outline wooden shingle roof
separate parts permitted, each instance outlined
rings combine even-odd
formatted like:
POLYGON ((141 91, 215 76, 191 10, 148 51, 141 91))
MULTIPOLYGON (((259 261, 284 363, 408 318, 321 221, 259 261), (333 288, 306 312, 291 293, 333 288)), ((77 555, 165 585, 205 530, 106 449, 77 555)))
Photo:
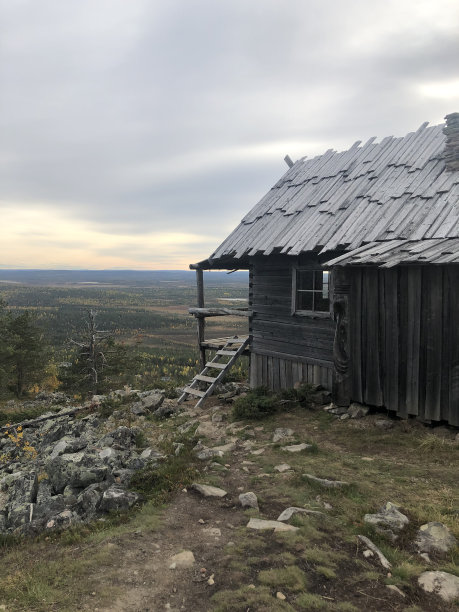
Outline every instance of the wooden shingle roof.
POLYGON ((445 171, 443 125, 428 127, 424 123, 417 131, 400 138, 388 137, 377 143, 373 137, 361 147, 358 141, 348 151, 338 152, 332 150, 311 159, 304 158, 297 161, 248 214, 211 256, 206 267, 218 267, 218 263, 229 261, 235 263, 255 255, 269 255, 273 253, 296 255, 309 251, 321 253, 355 250, 365 244, 392 241, 416 241, 428 239, 459 238, 459 172, 445 171))

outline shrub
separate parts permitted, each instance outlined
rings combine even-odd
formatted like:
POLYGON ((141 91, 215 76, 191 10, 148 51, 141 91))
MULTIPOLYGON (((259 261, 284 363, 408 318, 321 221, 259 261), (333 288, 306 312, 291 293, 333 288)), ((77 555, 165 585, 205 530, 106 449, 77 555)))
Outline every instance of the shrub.
POLYGON ((242 419, 262 419, 274 413, 287 410, 292 407, 299 405, 303 407, 309 407, 311 402, 312 388, 310 384, 303 384, 297 389, 286 389, 274 394, 265 387, 260 387, 252 390, 245 396, 236 399, 233 406, 233 417, 235 420, 242 419))
POLYGON ((242 419, 261 419, 273 414, 279 410, 279 405, 277 396, 270 394, 268 390, 264 387, 260 387, 251 391, 245 396, 236 399, 233 405, 233 409, 232 413, 235 420, 242 419))

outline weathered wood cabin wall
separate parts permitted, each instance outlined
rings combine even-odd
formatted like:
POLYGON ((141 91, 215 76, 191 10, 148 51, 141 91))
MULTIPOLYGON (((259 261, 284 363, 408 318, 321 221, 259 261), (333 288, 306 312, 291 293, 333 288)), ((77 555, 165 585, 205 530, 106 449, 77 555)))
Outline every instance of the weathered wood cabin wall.
POLYGON ((300 259, 272 255, 267 258, 253 259, 250 269, 249 289, 252 314, 249 323, 249 331, 251 338, 251 350, 250 383, 252 387, 265 386, 273 390, 292 387, 298 382, 308 382, 320 384, 331 390, 332 384, 334 323, 331 317, 314 318, 292 314, 292 275, 294 266, 308 267, 320 269, 320 263, 313 259, 300 259))
POLYGON ((459 426, 459 266, 429 266, 387 268, 347 268, 346 272, 350 286, 349 312, 351 387, 352 400, 376 406, 383 406, 403 417, 414 415, 426 421, 446 420, 453 425, 459 426))

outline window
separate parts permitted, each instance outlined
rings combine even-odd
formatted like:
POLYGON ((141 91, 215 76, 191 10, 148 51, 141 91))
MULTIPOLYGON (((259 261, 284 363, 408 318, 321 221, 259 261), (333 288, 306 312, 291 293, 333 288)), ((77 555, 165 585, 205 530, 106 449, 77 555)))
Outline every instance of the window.
POLYGON ((329 272, 321 270, 306 270, 296 269, 294 276, 294 297, 295 299, 294 312, 298 313, 314 313, 318 312, 323 313, 329 313, 329 272))

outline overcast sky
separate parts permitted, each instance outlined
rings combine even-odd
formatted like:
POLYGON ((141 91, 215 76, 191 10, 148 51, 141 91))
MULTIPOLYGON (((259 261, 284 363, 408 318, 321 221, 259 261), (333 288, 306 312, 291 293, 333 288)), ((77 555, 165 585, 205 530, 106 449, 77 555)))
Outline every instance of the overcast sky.
POLYGON ((210 255, 243 216, 287 169, 283 158, 287 153, 293 158, 323 153, 327 148, 343 149, 370 136, 403 135, 425 122, 441 123, 445 114, 459 110, 459 1, 451 0, 0 0, 0 267, 179 269, 210 255))

